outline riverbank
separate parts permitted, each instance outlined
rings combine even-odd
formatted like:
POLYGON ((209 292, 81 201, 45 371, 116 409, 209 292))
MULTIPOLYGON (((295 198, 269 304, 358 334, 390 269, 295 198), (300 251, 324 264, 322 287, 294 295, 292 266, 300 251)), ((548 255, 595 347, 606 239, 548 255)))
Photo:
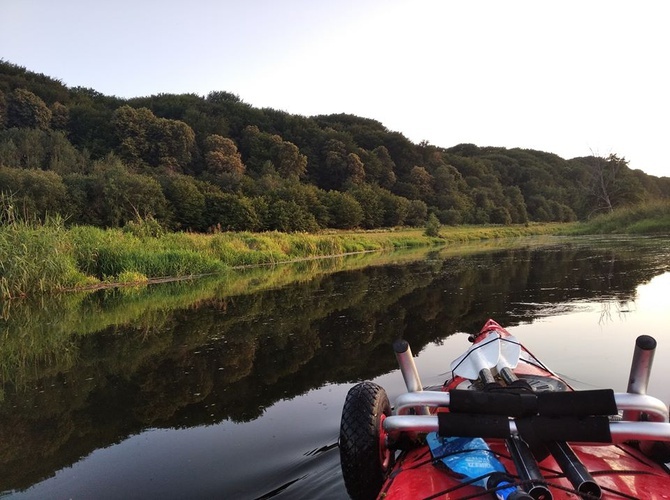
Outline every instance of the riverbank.
POLYGON ((42 223, 13 222, 0 227, 0 298, 4 299, 96 287, 112 286, 124 283, 140 283, 218 273, 233 267, 274 264, 314 258, 405 248, 438 246, 481 240, 555 233, 566 226, 559 224, 533 224, 525 226, 462 226, 441 228, 438 238, 426 236, 424 228, 405 228, 380 231, 331 231, 318 234, 269 232, 265 233, 231 233, 207 234, 181 233, 156 233, 134 225, 123 230, 79 226, 67 228, 61 219, 55 218, 42 223))
POLYGON ((655 235, 670 235, 670 201, 656 201, 635 206, 617 209, 612 212, 597 216, 584 223, 567 226, 565 233, 572 235, 605 234, 655 235))

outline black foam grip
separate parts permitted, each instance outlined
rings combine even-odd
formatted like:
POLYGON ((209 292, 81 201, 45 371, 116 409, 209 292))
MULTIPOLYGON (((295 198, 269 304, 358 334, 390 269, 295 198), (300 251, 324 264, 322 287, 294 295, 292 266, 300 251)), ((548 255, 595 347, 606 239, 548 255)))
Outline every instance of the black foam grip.
POLYGON ((614 395, 613 389, 603 389, 601 390, 569 391, 565 392, 543 392, 537 394, 538 404, 538 414, 548 416, 571 416, 578 417, 594 415, 616 415, 618 411, 614 395))
POLYGON ((608 417, 602 416, 578 417, 560 417, 534 416, 516 419, 515 423, 521 437, 531 445, 538 443, 552 441, 587 442, 612 443, 608 417))
POLYGON ((452 390, 450 393, 450 401, 449 405, 450 411, 458 413, 469 413, 489 415, 504 415, 518 417, 532 415, 536 414, 538 410, 536 395, 528 393, 498 392, 489 392, 466 390, 452 390))

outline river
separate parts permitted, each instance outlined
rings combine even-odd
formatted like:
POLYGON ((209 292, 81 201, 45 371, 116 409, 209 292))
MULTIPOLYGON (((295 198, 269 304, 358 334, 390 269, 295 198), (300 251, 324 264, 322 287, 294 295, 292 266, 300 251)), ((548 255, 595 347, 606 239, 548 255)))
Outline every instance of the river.
POLYGON ((360 380, 371 379, 385 387, 391 400, 405 390, 390 344, 400 337, 410 342, 423 385, 441 384, 449 375, 449 362, 468 347, 467 334, 478 331, 488 318, 494 318, 514 334, 549 366, 581 387, 608 387, 625 392, 634 341, 639 334, 652 334, 659 342, 649 393, 670 402, 670 281, 670 240, 663 238, 571 238, 545 237, 428 251, 359 256, 240 271, 234 275, 146 287, 72 294, 33 302, 4 304, 0 326, 0 497, 16 499, 174 499, 347 498, 340 473, 337 443, 342 406, 348 389, 360 380))

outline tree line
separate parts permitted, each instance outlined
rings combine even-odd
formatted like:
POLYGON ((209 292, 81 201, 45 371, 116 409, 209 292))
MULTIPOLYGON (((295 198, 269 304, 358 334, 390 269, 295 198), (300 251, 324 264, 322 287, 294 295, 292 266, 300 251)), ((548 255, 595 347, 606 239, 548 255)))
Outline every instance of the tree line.
POLYGON ((445 224, 503 224, 577 220, 622 206, 670 197, 670 178, 653 176, 629 168, 625 159, 613 154, 605 158, 593 156, 566 160, 542 151, 461 144, 447 149, 424 142, 415 144, 375 120, 346 114, 307 117, 267 108, 255 108, 229 92, 215 91, 206 96, 162 94, 125 100, 82 87, 69 88, 58 80, 0 60, 0 191, 11 196, 25 216, 41 218, 48 214, 61 214, 69 223, 118 228, 139 217, 151 217, 170 230, 211 231, 243 230, 315 231, 326 228, 373 228, 425 224, 430 216, 445 224))

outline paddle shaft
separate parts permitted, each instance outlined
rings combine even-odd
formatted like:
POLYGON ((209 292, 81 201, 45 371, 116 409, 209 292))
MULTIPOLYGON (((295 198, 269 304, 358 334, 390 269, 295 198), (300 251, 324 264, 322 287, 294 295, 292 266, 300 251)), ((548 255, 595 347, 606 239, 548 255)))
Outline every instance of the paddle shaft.
MULTIPOLYGON (((557 463, 575 489, 581 494, 586 495, 590 495, 589 498, 600 499, 602 495, 602 491, 592 476, 567 443, 563 441, 547 443, 547 447, 557 463)), ((501 375, 507 385, 511 385, 520 379, 507 367, 501 370, 501 375)), ((506 440, 509 448, 510 441, 514 441, 514 437, 506 440)), ((514 458, 514 454, 510 448, 510 452, 514 458)), ((527 445, 521 441, 521 442, 527 449, 527 445)), ((531 490, 529 493, 535 498, 531 490)))
MULTIPOLYGON (((525 492, 535 500, 552 500, 553 495, 546 485, 538 464, 527 444, 518 435, 505 439, 507 448, 511 456, 518 474, 521 480, 530 484, 524 488, 525 492)), ((517 348, 515 360, 508 360, 502 353, 503 340, 499 337, 497 341, 501 347, 499 356, 493 365, 498 367, 498 372, 506 385, 519 385, 519 380, 510 367, 517 364, 519 352, 517 348)), ((495 380, 489 369, 479 365, 480 380, 484 385, 484 390, 498 384, 495 380)), ((532 390, 528 384, 528 389, 532 390)), ((474 362, 477 363, 477 357, 474 362)))
POLYGON ((552 500, 553 496, 547 486, 543 484, 544 480, 538 464, 527 444, 517 435, 506 440, 506 444, 516 468, 518 476, 524 482, 529 481, 531 486, 526 488, 527 493, 535 500, 552 500))
MULTIPOLYGON (((529 495, 535 500, 552 500, 553 496, 547 487, 543 484, 544 480, 536 460, 532 454, 526 443, 517 436, 506 439, 507 446, 521 481, 530 481, 530 488, 525 488, 520 490, 529 495)), ((486 368, 480 368, 480 380, 485 387, 490 387, 490 384, 498 385, 493 376, 490 369, 486 368)), ((509 373, 516 378, 512 372, 509 373)))
POLYGON ((499 370, 499 372, 500 376, 507 385, 511 385, 514 381, 518 380, 518 379, 511 369, 508 367, 504 367, 499 370))
POLYGON ((587 498, 600 499, 602 495, 602 491, 600 487, 566 442, 549 442, 547 447, 559 466, 575 489, 579 492, 580 495, 587 498))

